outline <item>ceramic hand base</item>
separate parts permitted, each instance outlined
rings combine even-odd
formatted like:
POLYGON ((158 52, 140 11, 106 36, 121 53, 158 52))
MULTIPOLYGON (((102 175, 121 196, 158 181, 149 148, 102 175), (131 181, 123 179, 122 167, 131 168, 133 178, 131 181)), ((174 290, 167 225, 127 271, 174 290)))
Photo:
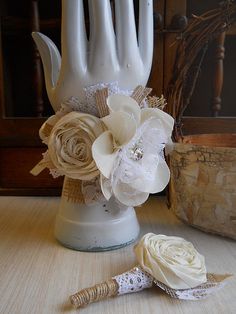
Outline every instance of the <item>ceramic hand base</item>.
MULTIPOLYGON (((48 96, 55 111, 59 110, 61 103, 73 96, 78 98, 82 104, 85 100, 84 88, 101 83, 118 82, 120 88, 131 90, 138 85, 146 85, 151 69, 153 49, 153 5, 152 0, 139 0, 139 16, 138 39, 136 33, 133 0, 115 0, 116 30, 115 35, 112 19, 110 0, 88 0, 90 20, 90 34, 88 42, 85 30, 83 0, 62 0, 62 58, 54 43, 45 35, 38 33, 32 33, 43 62, 46 85, 48 96)), ((131 242, 137 237, 139 230, 137 219, 133 208, 120 209, 117 203, 113 200, 108 202, 89 205, 79 203, 62 196, 60 208, 56 221, 55 234, 58 240, 66 246, 81 250, 106 250, 121 247, 131 242)))
MULTIPOLYGON (((88 204, 84 204, 80 193, 72 194, 71 179, 65 178, 60 206, 56 219, 55 230, 55 235, 58 241, 67 247, 83 251, 103 251, 115 249, 128 245, 136 239, 139 233, 139 226, 134 209, 133 207, 120 206, 114 198, 108 201, 105 200, 88 204)), ((76 179, 72 181, 75 183, 76 179)))

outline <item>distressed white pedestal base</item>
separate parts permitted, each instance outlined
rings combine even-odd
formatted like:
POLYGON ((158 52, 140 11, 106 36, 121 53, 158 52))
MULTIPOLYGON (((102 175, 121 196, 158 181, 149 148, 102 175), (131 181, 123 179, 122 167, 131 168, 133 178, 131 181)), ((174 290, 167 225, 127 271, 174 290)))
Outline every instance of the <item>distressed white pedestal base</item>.
POLYGON ((56 218, 55 231, 55 235, 59 242, 63 244, 64 246, 83 251, 103 251, 116 249, 127 245, 133 242, 138 236, 140 230, 135 211, 133 207, 121 209, 113 199, 96 204, 88 205, 67 202, 62 196, 62 198, 59 210, 56 218))

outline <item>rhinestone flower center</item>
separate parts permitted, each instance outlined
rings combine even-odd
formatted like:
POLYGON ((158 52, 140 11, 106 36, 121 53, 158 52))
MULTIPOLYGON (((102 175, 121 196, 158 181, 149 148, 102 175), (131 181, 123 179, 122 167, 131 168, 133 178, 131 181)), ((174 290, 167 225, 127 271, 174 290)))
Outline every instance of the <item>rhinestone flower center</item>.
POLYGON ((144 151, 142 147, 142 142, 140 139, 138 142, 134 144, 130 150, 130 158, 134 160, 134 161, 138 161, 142 159, 144 154, 144 151))

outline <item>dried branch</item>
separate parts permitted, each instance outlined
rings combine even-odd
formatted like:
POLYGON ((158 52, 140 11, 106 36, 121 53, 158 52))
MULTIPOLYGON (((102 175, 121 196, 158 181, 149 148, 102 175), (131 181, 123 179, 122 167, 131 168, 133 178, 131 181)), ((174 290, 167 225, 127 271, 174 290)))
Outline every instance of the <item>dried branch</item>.
POLYGON ((232 1, 227 0, 221 3, 219 8, 208 11, 200 16, 193 15, 193 16, 189 24, 182 34, 181 38, 179 40, 174 64, 172 77, 166 89, 166 95, 167 102, 166 111, 172 115, 175 118, 176 124, 174 132, 174 139, 177 141, 182 135, 182 120, 183 114, 190 102, 197 80, 204 57, 209 43, 218 36, 221 32, 225 32, 236 20, 236 4, 232 1))

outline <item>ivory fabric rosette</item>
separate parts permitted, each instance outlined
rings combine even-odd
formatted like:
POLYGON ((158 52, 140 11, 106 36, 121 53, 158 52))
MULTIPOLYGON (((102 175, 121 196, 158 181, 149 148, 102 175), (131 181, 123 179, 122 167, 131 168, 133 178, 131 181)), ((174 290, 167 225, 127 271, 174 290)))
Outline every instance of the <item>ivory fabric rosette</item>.
POLYGON ((136 206, 145 202, 151 193, 156 193, 161 191, 165 188, 169 181, 170 175, 169 169, 165 161, 163 151, 165 145, 171 142, 171 136, 174 124, 174 120, 171 116, 159 109, 155 108, 147 108, 141 109, 137 102, 132 97, 121 95, 112 95, 107 98, 107 103, 110 114, 101 119, 107 128, 95 141, 92 147, 93 157, 101 174, 101 186, 104 196, 108 199, 113 195, 122 203, 128 206, 136 206))
POLYGON ((61 113, 49 118, 40 129, 40 135, 42 139, 48 146, 48 150, 40 164, 31 171, 34 175, 46 167, 55 171, 56 175, 64 175, 72 179, 87 180, 91 180, 100 174, 92 155, 92 145, 95 140, 104 130, 104 126, 102 122, 99 118, 89 114, 73 111, 65 114, 61 113))
POLYGON ((186 289, 193 288, 207 281, 206 273, 205 258, 194 248, 193 244, 180 237, 160 235, 156 235, 152 233, 147 233, 134 248, 137 260, 143 270, 151 275, 160 282, 173 289, 186 289))

